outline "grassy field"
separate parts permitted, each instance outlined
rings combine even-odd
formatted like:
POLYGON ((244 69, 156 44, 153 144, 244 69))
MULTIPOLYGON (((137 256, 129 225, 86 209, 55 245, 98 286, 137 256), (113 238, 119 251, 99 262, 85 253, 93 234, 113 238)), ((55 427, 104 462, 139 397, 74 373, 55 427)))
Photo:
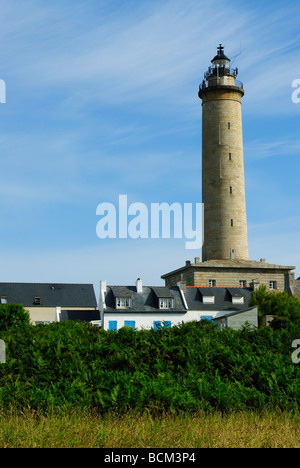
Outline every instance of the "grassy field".
POLYGON ((90 412, 77 410, 73 412, 61 413, 56 412, 46 415, 29 409, 20 413, 12 412, 0 412, 0 448, 7 448, 236 448, 300 448, 300 417, 285 412, 260 414, 248 411, 233 413, 224 416, 219 412, 205 413, 175 415, 167 414, 155 417, 148 412, 138 413, 130 411, 121 417, 111 413, 104 417, 90 412))

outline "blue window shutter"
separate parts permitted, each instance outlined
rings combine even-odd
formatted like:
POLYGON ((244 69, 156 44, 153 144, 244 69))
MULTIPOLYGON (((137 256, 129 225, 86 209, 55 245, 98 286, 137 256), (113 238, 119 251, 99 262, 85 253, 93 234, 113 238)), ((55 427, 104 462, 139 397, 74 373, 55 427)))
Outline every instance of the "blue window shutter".
POLYGON ((109 331, 115 331, 116 333, 117 329, 117 321, 109 321, 109 331))
POLYGON ((202 319, 200 320, 205 320, 205 319, 210 321, 213 322, 213 316, 209 315, 204 315, 200 317, 202 319))
POLYGON ((165 321, 163 322, 164 328, 171 328, 171 321, 165 321))
POLYGON ((131 327, 134 331, 135 327, 135 321, 124 321, 124 326, 126 326, 131 327))
POLYGON ((156 331, 161 329, 161 321, 154 321, 153 324, 153 329, 156 331))

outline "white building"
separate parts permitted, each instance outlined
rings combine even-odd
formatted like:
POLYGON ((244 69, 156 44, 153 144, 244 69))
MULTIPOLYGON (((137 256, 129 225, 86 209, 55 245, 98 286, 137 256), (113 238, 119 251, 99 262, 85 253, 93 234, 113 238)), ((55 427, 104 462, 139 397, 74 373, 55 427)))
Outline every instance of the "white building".
MULTIPOLYGON (((129 326, 135 329, 157 329, 161 327, 169 327, 191 321, 199 321, 204 319, 213 320, 233 313, 238 314, 247 310, 251 293, 251 288, 188 287, 182 282, 172 288, 165 287, 143 286, 142 281, 138 279, 135 286, 107 286, 105 281, 100 282, 100 296, 99 307, 103 328, 107 330, 116 331, 125 326, 129 326)), ((245 315, 252 325, 257 326, 257 310, 254 306, 252 312, 245 315)), ((244 323, 241 317, 240 326, 244 323)))

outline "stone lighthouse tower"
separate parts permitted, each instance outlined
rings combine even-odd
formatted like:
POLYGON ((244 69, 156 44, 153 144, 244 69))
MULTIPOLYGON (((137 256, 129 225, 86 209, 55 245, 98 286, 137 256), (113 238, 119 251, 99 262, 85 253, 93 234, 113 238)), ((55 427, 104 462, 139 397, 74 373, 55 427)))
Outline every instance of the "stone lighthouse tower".
POLYGON ((204 244, 202 250, 202 261, 213 260, 248 260, 248 248, 243 154, 241 99, 244 95, 243 84, 236 80, 238 70, 231 68, 230 60, 224 53, 224 48, 220 44, 216 55, 212 60, 209 68, 199 89, 199 97, 202 101, 202 203, 204 203, 204 244))
MULTIPOLYGON (((195 294, 200 297, 204 294, 201 288, 211 288, 210 292, 214 301, 217 288, 226 288, 234 303, 233 295, 241 297, 240 288, 256 289, 259 284, 264 284, 269 290, 286 291, 290 295, 296 293, 300 298, 300 280, 294 280, 294 266, 286 266, 267 263, 263 257, 258 261, 248 259, 248 246, 245 195, 241 103, 244 92, 242 83, 235 79, 239 70, 231 68, 231 61, 224 53, 224 47, 220 44, 199 88, 199 97, 202 101, 202 201, 204 205, 204 244, 202 248, 202 263, 197 256, 193 264, 189 259, 184 266, 161 276, 167 287, 179 286, 184 291, 188 287, 195 288, 195 294)), ((232 310, 225 301, 223 307, 228 311, 232 310)))

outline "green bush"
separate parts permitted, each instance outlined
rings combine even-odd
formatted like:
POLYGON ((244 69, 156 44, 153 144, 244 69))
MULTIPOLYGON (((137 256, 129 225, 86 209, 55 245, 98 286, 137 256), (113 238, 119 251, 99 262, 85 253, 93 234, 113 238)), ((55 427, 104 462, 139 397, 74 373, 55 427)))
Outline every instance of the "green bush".
POLYGON ((0 307, 0 332, 7 330, 12 327, 17 327, 29 325, 30 321, 30 316, 28 311, 24 310, 23 306, 19 304, 2 304, 0 307))
POLYGON ((289 296, 287 292, 267 291, 266 286, 262 284, 257 291, 253 291, 250 299, 249 306, 258 305, 258 312, 259 316, 269 315, 273 315, 280 320, 273 323, 272 326, 278 328, 281 322, 283 328, 287 326, 289 321, 300 324, 300 300, 295 296, 289 296))
POLYGON ((50 408, 81 407, 96 408, 103 413, 115 409, 122 411, 132 408, 140 410, 147 408, 153 411, 189 411, 219 409, 223 411, 246 409, 261 409, 266 407, 293 410, 298 408, 300 393, 300 367, 291 362, 292 341, 300 337, 300 327, 293 323, 288 329, 275 330, 271 328, 252 330, 246 327, 237 331, 230 329, 219 331, 211 325, 200 326, 194 322, 167 329, 134 331, 130 328, 120 329, 117 333, 105 331, 84 323, 64 322, 44 325, 13 328, 0 333, 7 346, 6 364, 0 365, 0 408, 15 407, 20 408, 29 407, 46 411, 50 408))

